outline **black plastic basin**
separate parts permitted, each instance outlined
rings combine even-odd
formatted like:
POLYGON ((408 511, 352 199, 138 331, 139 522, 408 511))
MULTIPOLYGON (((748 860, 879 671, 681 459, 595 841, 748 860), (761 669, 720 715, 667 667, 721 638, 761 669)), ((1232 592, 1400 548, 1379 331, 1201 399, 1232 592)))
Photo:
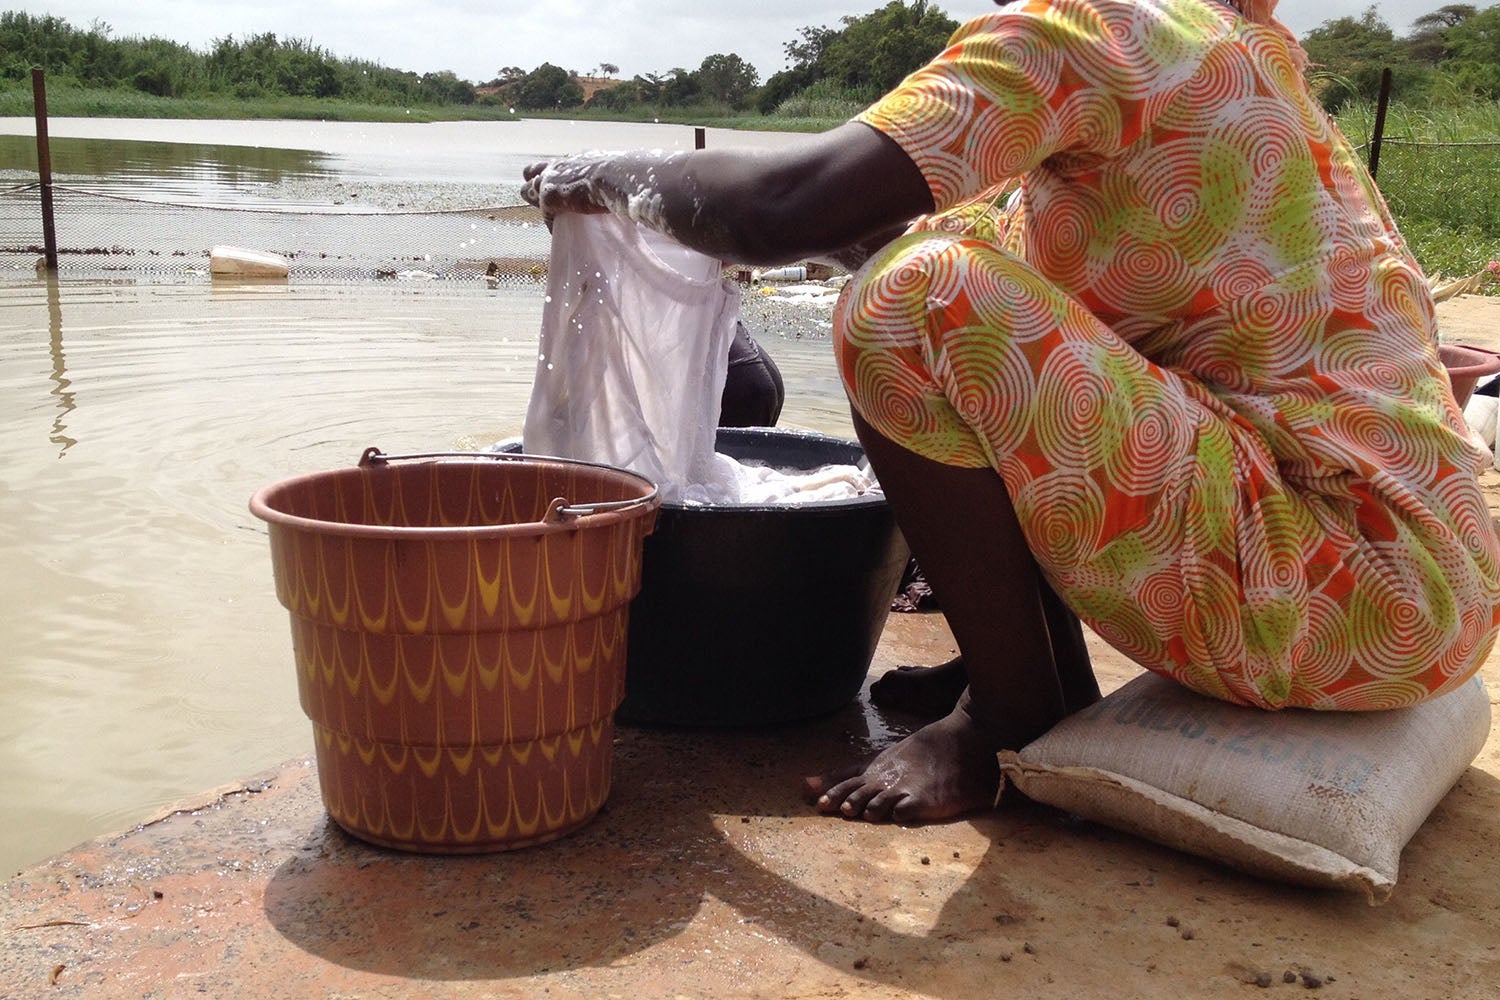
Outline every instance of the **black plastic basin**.
MULTIPOLYGON (((624 723, 722 727, 778 724, 827 714, 850 702, 860 691, 909 553, 882 494, 800 505, 661 505, 655 531, 644 540, 642 586, 629 612, 626 696, 615 717, 624 723)), ((858 442, 810 432, 770 428, 720 428, 716 437, 718 452, 788 470, 811 470, 829 464, 861 464, 865 458, 858 442)))

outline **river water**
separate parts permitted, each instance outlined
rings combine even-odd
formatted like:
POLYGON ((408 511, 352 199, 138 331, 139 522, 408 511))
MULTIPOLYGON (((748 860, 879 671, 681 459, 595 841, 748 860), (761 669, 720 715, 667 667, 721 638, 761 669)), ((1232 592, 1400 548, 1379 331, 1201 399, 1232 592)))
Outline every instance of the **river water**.
MULTIPOLYGON (((642 148, 685 151, 695 145, 694 129, 689 126, 541 120, 506 122, 449 122, 424 124, 275 121, 100 119, 51 119, 49 127, 54 182, 166 200, 183 199, 205 204, 300 204, 312 206, 353 203, 355 194, 372 207, 421 209, 518 202, 522 167, 545 157, 584 150, 642 148)), ((0 118, 0 184, 35 180, 36 156, 33 121, 25 118, 0 118)), ((773 148, 797 139, 790 134, 705 129, 706 145, 773 148)))
MULTIPOLYGON (((519 433, 535 363, 541 289, 452 282, 224 284, 196 275, 172 281, 69 276, 50 281, 15 267, 0 270, 0 686, 0 878, 84 839, 140 821, 164 806, 310 751, 312 732, 297 703, 286 614, 274 599, 266 533, 245 507, 255 488, 291 475, 349 465, 369 444, 394 452, 476 447, 519 433)), ((537 158, 590 148, 692 148, 690 127, 554 122, 359 125, 336 123, 89 120, 51 121, 57 183, 128 196, 202 204, 409 207, 516 204, 520 166, 537 158)), ((754 297, 745 312, 784 372, 789 397, 781 423, 849 435, 849 418, 831 361, 825 314, 794 308, 778 312, 754 297)), ((0 189, 35 177, 31 121, 0 118, 0 189)), ((709 144, 776 145, 787 136, 708 131, 709 144)))

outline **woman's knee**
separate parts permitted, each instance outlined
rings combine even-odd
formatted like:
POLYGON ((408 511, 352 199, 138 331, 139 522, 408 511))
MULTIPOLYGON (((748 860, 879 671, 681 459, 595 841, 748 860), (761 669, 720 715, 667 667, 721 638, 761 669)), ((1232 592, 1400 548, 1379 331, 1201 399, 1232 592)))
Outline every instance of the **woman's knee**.
POLYGON ((930 326, 929 315, 934 311, 949 311, 957 302, 958 294, 970 274, 997 274, 1013 267, 1023 271, 1028 267, 1021 259, 982 241, 947 233, 913 232, 897 238, 876 254, 855 274, 840 300, 834 323, 836 337, 891 338, 897 345, 930 326))
POLYGON ((945 233, 912 232, 890 243, 857 273, 839 303, 834 320, 836 348, 853 356, 864 350, 912 351, 931 370, 944 373, 950 364, 1019 364, 1038 371, 1048 352, 1064 339, 1112 351, 1127 349, 1121 340, 1079 303, 1017 255, 978 239, 945 233))
POLYGON ((952 359, 971 351, 988 352, 1006 338, 1002 319, 972 314, 969 281, 972 274, 992 275, 1022 261, 985 243, 948 234, 912 233, 892 242, 859 270, 840 300, 834 316, 835 351, 840 373, 853 406, 875 429, 913 451, 946 463, 972 467, 988 464, 988 451, 971 424, 976 413, 964 414, 965 380, 955 379, 952 359))

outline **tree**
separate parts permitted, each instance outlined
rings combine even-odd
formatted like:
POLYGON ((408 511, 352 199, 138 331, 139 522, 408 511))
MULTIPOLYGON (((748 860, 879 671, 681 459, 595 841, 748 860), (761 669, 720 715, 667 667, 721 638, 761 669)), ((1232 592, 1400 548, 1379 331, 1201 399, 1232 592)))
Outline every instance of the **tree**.
POLYGON ((619 67, 611 63, 605 62, 600 64, 599 69, 605 77, 610 78, 619 73, 619 67))
POLYGON ((452 104, 471 105, 475 103, 477 96, 473 85, 459 78, 452 71, 443 70, 428 74, 422 78, 423 89, 430 95, 430 99, 439 104, 452 104))
MULTIPOLYGON (((157 37, 113 39, 110 25, 97 19, 83 32, 54 17, 0 12, 0 81, 26 79, 32 66, 44 67, 52 79, 99 88, 129 88, 164 97, 213 95, 255 99, 285 95, 324 98, 338 97, 388 105, 471 103, 473 87, 447 70, 420 77, 408 71, 391 69, 369 61, 340 59, 308 40, 280 38, 272 33, 254 34, 241 40, 228 36, 214 40, 206 52, 193 51, 189 46, 157 37)), ((525 71, 515 70, 519 81, 525 71)))
POLYGON ((124 52, 119 63, 119 75, 138 91, 162 97, 184 97, 202 89, 201 64, 187 46, 157 38, 136 41, 136 46, 124 52))
POLYGON ((95 18, 91 23, 88 33, 83 39, 73 63, 73 69, 80 82, 90 86, 109 87, 123 76, 124 56, 122 46, 110 39, 112 28, 107 22, 95 18))
POLYGON ((1468 4, 1450 4, 1417 18, 1413 23, 1414 28, 1421 30, 1430 27, 1452 27, 1462 23, 1475 15, 1478 11, 1475 6, 1468 4))
POLYGON ((837 30, 822 25, 822 27, 804 27, 799 30, 799 39, 792 42, 784 43, 783 47, 791 70, 810 69, 819 65, 829 45, 838 34, 837 30))
POLYGON ((757 110, 764 114, 770 114, 786 100, 810 86, 813 80, 809 71, 805 68, 794 68, 781 71, 770 77, 759 91, 756 100, 757 110))
POLYGON ((335 97, 342 92, 335 61, 329 53, 306 40, 293 38, 277 46, 272 35, 275 89, 287 95, 317 97, 335 97))
POLYGON ((584 106, 590 108, 601 108, 617 111, 626 111, 642 103, 640 84, 641 78, 637 76, 634 80, 624 81, 612 87, 597 89, 584 106))
POLYGON ((1467 90, 1490 99, 1500 99, 1500 4, 1479 12, 1448 28, 1445 36, 1449 58, 1440 65, 1443 73, 1457 82, 1461 90, 1467 90))
POLYGON ((660 97, 663 103, 672 106, 679 106, 695 103, 701 92, 696 75, 676 66, 663 80, 660 91, 660 97))
POLYGON ((633 81, 640 99, 644 103, 655 104, 662 100, 663 89, 666 81, 663 77, 655 73, 648 73, 634 77, 633 81))
POLYGON ((583 103, 583 91, 575 77, 567 71, 550 63, 545 63, 528 74, 516 85, 516 105, 525 109, 536 110, 575 107, 583 103))
POLYGON ((1390 67, 1398 85, 1409 98, 1411 91, 1419 89, 1423 74, 1408 59, 1406 50, 1372 5, 1358 19, 1347 16, 1327 21, 1307 33, 1301 41, 1308 54, 1317 94, 1326 109, 1334 113, 1353 99, 1375 100, 1378 95, 1383 68, 1390 67))
POLYGON ((706 98, 728 104, 732 108, 738 110, 747 106, 751 95, 758 85, 758 75, 755 68, 736 54, 714 54, 705 58, 696 73, 698 88, 706 98))
POLYGON ((861 18, 844 17, 845 28, 829 41, 820 61, 826 73, 851 90, 872 97, 891 89, 909 74, 929 61, 945 47, 948 39, 960 25, 936 7, 929 6, 926 0, 915 0, 909 5, 899 0, 893 0, 878 10, 861 18))
POLYGON ((769 113, 791 97, 826 79, 849 100, 869 101, 895 86, 910 73, 939 54, 959 25, 926 0, 892 0, 866 17, 843 17, 843 28, 802 27, 796 39, 783 45, 790 67, 771 76, 760 90, 756 103, 760 112, 769 113))
POLYGON ((22 12, 7 11, 0 14, 0 76, 17 80, 29 79, 31 66, 43 67, 50 76, 67 72, 70 66, 70 52, 73 36, 77 33, 62 19, 51 15, 35 16, 22 12))
POLYGON ((1474 16, 1478 8, 1468 4, 1450 4, 1415 19, 1412 34, 1406 39, 1409 55, 1416 60, 1433 66, 1441 61, 1447 53, 1446 35, 1448 30, 1474 16))

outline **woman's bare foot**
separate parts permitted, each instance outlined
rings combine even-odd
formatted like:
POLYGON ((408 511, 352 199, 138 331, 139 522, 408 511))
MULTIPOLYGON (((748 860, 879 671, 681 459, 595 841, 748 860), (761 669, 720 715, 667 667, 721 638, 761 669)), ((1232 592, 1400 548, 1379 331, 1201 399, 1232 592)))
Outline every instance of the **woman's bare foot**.
POLYGON ((931 666, 902 665, 885 673, 870 686, 870 702, 883 708, 907 713, 926 719, 935 720, 944 717, 954 709, 967 685, 968 679, 962 657, 958 656, 942 664, 931 666))
POLYGON ((879 755, 857 774, 847 772, 804 779, 805 791, 821 812, 874 822, 920 823, 945 820, 994 805, 999 785, 999 770, 996 754, 1000 749, 1019 748, 1038 733, 1004 735, 976 721, 969 713, 966 698, 945 717, 927 725, 879 755))

